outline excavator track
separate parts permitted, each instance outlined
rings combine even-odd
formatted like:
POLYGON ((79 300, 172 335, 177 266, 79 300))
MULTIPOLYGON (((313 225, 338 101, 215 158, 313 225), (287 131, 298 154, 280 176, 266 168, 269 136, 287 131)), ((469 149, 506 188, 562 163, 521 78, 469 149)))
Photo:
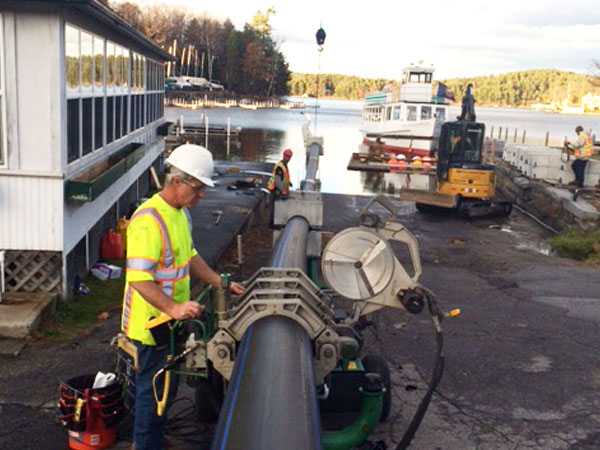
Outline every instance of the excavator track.
POLYGON ((459 205, 458 210, 460 215, 468 219, 488 217, 491 216, 509 216, 512 211, 512 204, 510 201, 498 199, 494 199, 492 200, 477 200, 473 201, 463 200, 459 205))

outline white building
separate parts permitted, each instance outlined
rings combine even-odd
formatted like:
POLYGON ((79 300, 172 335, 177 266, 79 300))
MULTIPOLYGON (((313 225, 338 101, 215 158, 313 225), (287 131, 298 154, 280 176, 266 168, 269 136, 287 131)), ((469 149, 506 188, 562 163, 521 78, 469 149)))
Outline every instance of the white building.
POLYGON ((151 165, 161 168, 164 145, 164 64, 171 56, 129 25, 98 0, 0 1, 0 250, 6 250, 5 274, 7 291, 51 291, 69 295, 76 274, 83 275, 98 258, 100 236, 115 225, 118 218, 129 213, 136 202, 149 188, 149 169, 151 165))

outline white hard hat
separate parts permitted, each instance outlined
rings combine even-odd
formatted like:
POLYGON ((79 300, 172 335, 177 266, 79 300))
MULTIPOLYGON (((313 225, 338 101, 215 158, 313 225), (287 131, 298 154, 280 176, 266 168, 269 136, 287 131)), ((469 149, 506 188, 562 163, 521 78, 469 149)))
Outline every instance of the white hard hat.
POLYGON ((403 154, 397 154, 395 158, 397 159, 395 160, 406 160, 406 156, 403 154))
POLYGON ((214 166, 212 154, 208 150, 201 146, 192 144, 185 144, 174 149, 165 162, 174 167, 197 179, 209 187, 213 187, 215 183, 211 179, 214 166))

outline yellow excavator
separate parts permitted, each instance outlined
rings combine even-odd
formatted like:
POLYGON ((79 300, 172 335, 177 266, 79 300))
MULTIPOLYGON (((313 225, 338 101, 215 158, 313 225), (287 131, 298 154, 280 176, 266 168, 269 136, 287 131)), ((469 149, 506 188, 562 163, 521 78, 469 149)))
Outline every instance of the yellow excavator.
POLYGON ((496 192, 495 166, 482 163, 482 154, 485 130, 485 124, 472 121, 459 120, 444 123, 441 131, 437 155, 436 182, 431 190, 409 189, 401 189, 400 199, 415 202, 417 209, 423 212, 432 212, 446 209, 451 210, 457 210, 461 215, 470 218, 492 215, 509 215, 512 210, 512 202, 495 198, 496 192))

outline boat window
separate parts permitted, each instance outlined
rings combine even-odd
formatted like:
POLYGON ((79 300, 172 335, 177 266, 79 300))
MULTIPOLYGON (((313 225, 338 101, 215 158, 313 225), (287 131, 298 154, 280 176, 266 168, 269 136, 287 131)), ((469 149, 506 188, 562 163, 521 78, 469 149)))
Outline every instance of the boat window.
POLYGON ((407 109, 407 121, 416 121, 417 115, 417 110, 416 106, 408 106, 407 109))
POLYGON ((432 113, 432 108, 429 106, 422 106, 421 109, 421 120, 427 120, 431 119, 432 113))
POLYGON ((391 119, 392 108, 391 107, 387 107, 386 110, 386 116, 385 120, 390 121, 388 120, 392 120, 391 119))
POLYGON ((427 72, 424 73, 412 72, 409 74, 409 78, 408 81, 412 83, 431 83, 432 78, 432 74, 427 72))
POLYGON ((400 120, 401 112, 401 107, 399 106, 395 106, 393 112, 393 120, 400 120))
POLYGON ((370 107, 365 109, 363 115, 363 119, 366 121, 373 122, 377 122, 381 120, 382 114, 382 108, 380 107, 370 107))
POLYGON ((435 117, 440 121, 445 121, 445 112, 446 112, 444 108, 436 108, 435 117))

